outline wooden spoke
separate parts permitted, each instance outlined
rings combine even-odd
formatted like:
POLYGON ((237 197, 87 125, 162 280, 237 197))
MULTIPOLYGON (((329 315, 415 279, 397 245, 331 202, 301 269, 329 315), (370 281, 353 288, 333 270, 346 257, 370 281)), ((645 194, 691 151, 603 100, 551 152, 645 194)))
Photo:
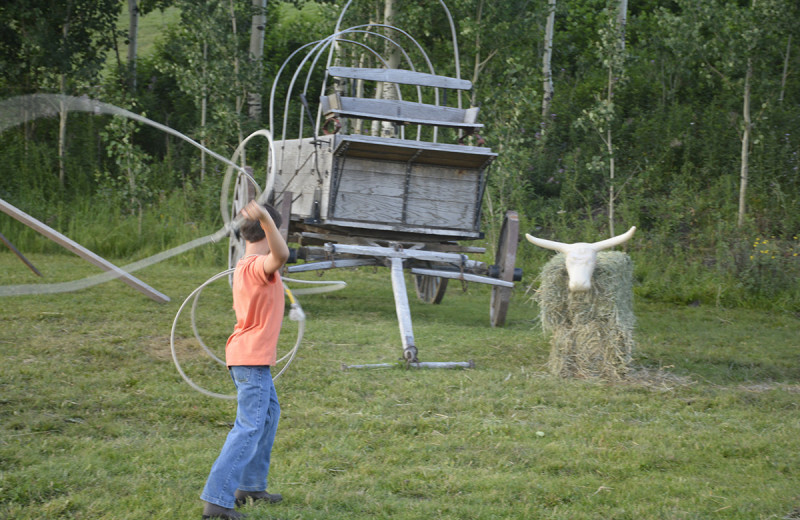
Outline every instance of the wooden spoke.
MULTIPOLYGON (((240 213, 249 201, 253 199, 255 195, 254 189, 249 181, 243 176, 239 175, 235 183, 233 198, 231 205, 231 209, 230 220, 233 221, 240 213)), ((228 264, 228 268, 234 268, 239 260, 244 254, 245 243, 244 239, 235 233, 231 233, 229 239, 228 264)))
MULTIPOLYGON (((495 261, 500 270, 499 279, 506 281, 513 281, 514 269, 519 233, 519 222, 517 212, 509 210, 506 213, 501 230, 495 261)), ((512 291, 509 287, 493 286, 491 294, 490 311, 490 320, 493 327, 504 325, 512 291)))
POLYGON ((418 275, 414 275, 415 288, 418 298, 426 303, 439 304, 443 299, 449 279, 436 276, 418 275))

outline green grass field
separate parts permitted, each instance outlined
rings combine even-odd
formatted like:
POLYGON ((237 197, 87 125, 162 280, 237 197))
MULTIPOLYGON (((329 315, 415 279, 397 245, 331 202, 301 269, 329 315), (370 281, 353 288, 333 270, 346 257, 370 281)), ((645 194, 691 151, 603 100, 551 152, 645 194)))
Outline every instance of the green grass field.
MULTIPOLYGON (((410 301, 416 339, 422 361, 475 361, 475 369, 341 369, 342 365, 395 362, 401 350, 388 269, 377 268, 304 275, 311 280, 345 280, 349 287, 339 292, 299 297, 309 321, 296 359, 277 383, 283 411, 273 456, 270 490, 285 495, 282 504, 244 507, 249 519, 691 519, 800 519, 800 321, 796 315, 709 307, 683 307, 636 301, 637 376, 626 385, 552 378, 544 368, 550 348, 537 323, 537 310, 522 285, 516 290, 505 329, 490 328, 488 287, 452 283, 441 306, 410 301)), ((173 300, 160 305, 117 281, 70 293, 4 297, 0 303, 0 519, 200 519, 200 490, 234 418, 234 402, 205 397, 183 382, 171 360, 169 334, 176 311, 190 292, 222 268, 171 260, 135 274, 173 300)), ((0 285, 75 280, 98 271, 73 255, 30 255, 46 278, 37 280, 13 254, 1 252, 0 285)), ((194 341, 187 310, 179 320, 177 352, 188 374, 211 390, 227 393, 233 389, 223 368, 214 364, 194 341)), ((198 331, 218 353, 233 323, 225 281, 210 285, 197 303, 198 331)), ((294 343, 298 326, 288 322, 282 342, 287 349, 294 343)))

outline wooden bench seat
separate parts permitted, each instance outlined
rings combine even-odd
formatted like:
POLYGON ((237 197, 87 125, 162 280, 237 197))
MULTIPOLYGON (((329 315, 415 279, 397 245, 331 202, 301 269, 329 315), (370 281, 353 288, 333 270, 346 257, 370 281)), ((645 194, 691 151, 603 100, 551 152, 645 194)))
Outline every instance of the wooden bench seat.
POLYGON ((335 94, 321 97, 322 111, 326 118, 337 117, 343 117, 380 120, 403 124, 415 124, 457 128, 472 132, 484 126, 476 122, 479 109, 478 107, 463 109, 398 100, 392 100, 346 97, 335 94))
POLYGON ((327 72, 334 77, 394 83, 459 90, 472 90, 472 85, 471 81, 443 76, 400 69, 368 68, 338 67, 330 67, 327 72))

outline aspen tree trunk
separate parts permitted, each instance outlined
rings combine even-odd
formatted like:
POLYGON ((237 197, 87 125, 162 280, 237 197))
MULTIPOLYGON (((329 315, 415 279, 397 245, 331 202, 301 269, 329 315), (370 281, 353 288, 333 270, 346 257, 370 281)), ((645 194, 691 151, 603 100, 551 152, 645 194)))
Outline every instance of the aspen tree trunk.
POLYGON ((744 223, 744 219, 746 208, 746 197, 749 174, 749 150, 751 131, 750 101, 751 93, 752 63, 752 58, 748 58, 744 89, 743 111, 744 127, 742 139, 741 160, 740 187, 737 226, 742 227, 744 223))
POLYGON ((784 65, 783 72, 781 80, 781 87, 779 97, 779 103, 782 104, 784 97, 786 82, 788 74, 789 59, 791 44, 792 36, 791 33, 788 37, 786 52, 784 59, 784 65))
POLYGON ((252 90, 247 94, 248 114, 249 118, 256 121, 260 120, 262 109, 262 100, 259 90, 262 77, 262 63, 266 25, 266 14, 267 0, 252 0, 252 6, 254 13, 252 17, 250 39, 249 54, 249 58, 252 64, 257 70, 256 78, 257 85, 251 85, 252 90))
MULTIPOLYGON (((484 4, 484 0, 480 0, 476 13, 477 27, 474 45, 475 51, 475 55, 473 73, 471 81, 473 87, 471 91, 470 102, 470 107, 476 107, 478 92, 477 86, 480 75, 487 64, 497 53, 497 49, 490 51, 485 59, 482 59, 482 55, 483 47, 481 38, 482 26, 482 15, 484 4)), ((469 143, 472 143, 476 134, 469 135, 469 143)), ((459 136, 463 136, 462 131, 459 131, 459 136)))
MULTIPOLYGON (((203 84, 201 96, 201 120, 200 124, 201 128, 201 144, 204 148, 206 145, 206 126, 207 104, 208 93, 207 82, 207 57, 208 45, 206 41, 203 41, 203 53, 202 72, 203 84)), ((205 177, 206 163, 205 151, 201 149, 200 179, 202 183, 205 177)))
MULTIPOLYGON (((243 135, 240 118, 238 117, 242 112, 244 103, 243 88, 241 84, 239 69, 239 62, 238 51, 236 43, 238 40, 238 33, 234 5, 234 0, 229 0, 229 8, 231 19, 233 39, 234 43, 232 48, 234 68, 234 88, 236 93, 235 100, 235 107, 237 134, 238 142, 243 142, 243 135)), ((246 163, 245 151, 243 149, 240 158, 241 165, 244 166, 246 163)))
POLYGON ((624 50, 625 48, 625 32, 627 21, 627 0, 620 0, 619 5, 619 9, 617 22, 620 29, 621 42, 620 40, 621 49, 624 50))
MULTIPOLYGON (((59 122, 58 145, 59 182, 62 189, 65 185, 65 148, 67 117, 67 112, 64 101, 62 100, 59 107, 59 122)), ((62 95, 66 95, 66 76, 62 73, 60 76, 60 90, 62 95)), ((64 31, 66 36, 66 25, 64 31)))
POLYGON ((139 15, 138 0, 128 0, 129 19, 128 46, 128 62, 129 86, 131 93, 135 93, 137 86, 137 56, 138 34, 139 15))
MULTIPOLYGON (((387 41, 388 59, 388 68, 395 69, 399 67, 401 57, 398 47, 387 41)), ((399 95, 394 83, 382 82, 380 86, 381 95, 382 99, 399 99, 399 95)), ((393 24, 395 13, 395 5, 394 0, 385 0, 384 9, 384 24, 389 25, 393 24)), ((381 136, 386 137, 395 137, 396 133, 395 124, 385 121, 381 123, 381 136)), ((387 36, 393 36, 389 33, 387 36)))
MULTIPOLYGON (((58 146, 59 182, 62 189, 65 185, 65 157, 66 149, 65 149, 67 117, 67 112, 64 101, 60 101, 59 106, 59 123, 58 146)), ((70 26, 70 18, 72 2, 69 2, 66 20, 62 29, 62 34, 64 42, 66 42, 70 26)), ((66 75, 62 73, 59 78, 59 89, 62 96, 66 95, 66 75)))
MULTIPOLYGON (((609 158, 609 206, 608 215, 610 236, 615 236, 614 216, 615 214, 615 198, 616 196, 614 183, 615 177, 615 161, 611 126, 610 122, 607 128, 607 137, 606 141, 609 158)), ((617 18, 617 23, 620 40, 620 52, 624 52, 625 48, 625 31, 627 15, 627 0, 619 0, 617 18)), ((610 105, 613 101, 614 72, 620 73, 623 71, 614 71, 612 66, 609 66, 608 89, 608 101, 610 105)))
MULTIPOLYGON (((546 25, 543 59, 543 88, 542 119, 543 125, 546 125, 550 114, 551 107, 551 103, 554 93, 551 64, 555 14, 556 6, 556 0, 549 0, 549 12, 546 25)), ((542 126, 542 131, 545 132, 546 126, 542 126)))
POLYGON ((486 62, 481 63, 481 42, 480 38, 481 30, 482 12, 484 4, 484 0, 481 0, 478 5, 476 18, 478 30, 476 32, 474 45, 475 49, 475 56, 472 83, 473 87, 471 95, 470 106, 476 106, 477 100, 477 90, 476 85, 481 71, 486 62))
MULTIPOLYGON (((359 98, 363 97, 364 91, 364 79, 357 79, 355 86, 355 97, 359 98)), ((354 134, 362 134, 363 123, 363 119, 357 119, 355 122, 354 134)), ((359 69, 365 67, 366 61, 366 56, 364 52, 361 52, 359 56, 359 64, 358 62, 359 69)))
MULTIPOLYGON (((615 212, 615 189, 614 185, 615 175, 615 162, 611 126, 610 121, 607 127, 607 136, 606 141, 609 158, 609 203, 608 214, 609 230, 610 236, 615 236, 614 216, 615 212)), ((609 67, 608 90, 608 99, 610 103, 613 96, 613 69, 609 67)))

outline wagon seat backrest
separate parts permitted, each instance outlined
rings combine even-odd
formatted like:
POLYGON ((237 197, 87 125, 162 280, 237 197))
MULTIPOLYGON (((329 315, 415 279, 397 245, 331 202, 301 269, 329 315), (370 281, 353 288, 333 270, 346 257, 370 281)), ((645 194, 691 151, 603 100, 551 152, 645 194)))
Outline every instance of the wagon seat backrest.
MULTIPOLYGON (((322 112, 328 119, 337 117, 367 119, 392 122, 398 124, 413 124, 457 128, 471 134, 484 126, 477 123, 478 107, 463 109, 401 100, 348 97, 336 93, 321 96, 322 112)), ((471 81, 400 69, 353 68, 348 67, 329 67, 328 75, 339 78, 383 82, 457 90, 470 90, 472 86, 471 81)))

